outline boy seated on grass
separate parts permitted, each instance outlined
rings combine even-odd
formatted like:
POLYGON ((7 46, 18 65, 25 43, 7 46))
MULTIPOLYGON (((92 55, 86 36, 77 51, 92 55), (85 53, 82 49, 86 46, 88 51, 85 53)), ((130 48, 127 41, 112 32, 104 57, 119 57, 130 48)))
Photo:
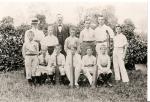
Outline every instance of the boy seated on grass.
POLYGON ((92 55, 93 53, 92 47, 88 46, 90 47, 87 47, 86 51, 86 55, 83 56, 82 61, 82 67, 83 73, 87 78, 90 84, 91 86, 92 84, 93 78, 92 74, 93 75, 94 70, 96 66, 96 60, 95 56, 92 55))
POLYGON ((105 84, 106 88, 108 86, 112 87, 112 86, 109 82, 110 77, 111 79, 112 72, 110 68, 111 63, 110 58, 110 57, 107 53, 107 49, 106 45, 101 45, 100 50, 100 54, 99 52, 97 61, 98 71, 98 77, 99 75, 102 79, 103 84, 105 84))
POLYGON ((64 67, 65 63, 65 56, 62 54, 60 52, 62 48, 60 44, 59 44, 55 46, 54 49, 53 54, 52 52, 51 56, 48 56, 47 59, 47 66, 39 65, 39 68, 38 68, 36 73, 37 77, 37 79, 38 83, 42 83, 40 84, 44 83, 47 78, 49 78, 51 83, 55 84, 54 83, 55 68, 58 67, 59 67, 60 72, 61 76, 61 80, 62 82, 64 81, 65 73, 64 67), (57 62, 56 61, 56 56, 57 58, 57 62), (44 80, 43 81, 43 82, 40 81, 44 80), (56 66, 56 62, 57 64, 56 66))
POLYGON ((30 41, 28 41, 23 44, 22 53, 25 60, 25 65, 26 79, 28 80, 29 84, 29 85, 33 85, 33 84, 35 85, 36 78, 35 76, 36 70, 38 66, 38 60, 39 50, 38 43, 33 40, 34 36, 34 32, 33 31, 29 31, 27 34, 27 36, 29 40, 30 41))
POLYGON ((62 49, 62 46, 59 44, 55 46, 53 54, 49 57, 48 62, 47 71, 48 69, 48 75, 52 83, 53 82, 54 82, 53 78, 55 74, 55 70, 57 66, 58 67, 60 72, 60 75, 61 79, 60 77, 62 84, 64 81, 65 75, 65 71, 64 67, 65 63, 65 56, 61 53, 60 53, 62 49))
POLYGON ((42 51, 41 59, 41 63, 39 64, 47 66, 45 65, 47 65, 47 61, 46 57, 51 55, 53 53, 54 49, 55 46, 59 44, 58 39, 55 35, 54 37, 53 30, 53 26, 52 25, 48 26, 48 35, 44 37, 41 41, 42 51))

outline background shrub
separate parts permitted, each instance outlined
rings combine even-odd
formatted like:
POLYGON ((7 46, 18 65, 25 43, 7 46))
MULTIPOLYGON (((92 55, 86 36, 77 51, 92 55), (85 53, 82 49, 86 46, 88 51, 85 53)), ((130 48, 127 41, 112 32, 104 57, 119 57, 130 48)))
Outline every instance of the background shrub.
MULTIPOLYGON (((22 46, 24 41, 24 37, 25 31, 31 28, 31 26, 29 25, 23 24, 19 26, 15 27, 13 23, 13 18, 9 17, 4 17, 0 22, 0 34, 2 38, 2 40, 0 40, 0 70, 7 71, 22 69, 24 66, 24 60, 22 56, 22 46)), ((134 69, 134 64, 141 63, 147 64, 147 40, 144 40, 134 32, 135 27, 131 20, 130 19, 126 19, 123 24, 122 27, 123 28, 122 31, 123 33, 127 38, 129 45, 127 51, 125 62, 126 64, 126 68, 130 69, 134 69)), ((117 19, 111 10, 109 8, 103 10, 103 14, 105 15, 106 19, 106 24, 110 26, 113 30, 116 23, 117 23, 117 19)), ((43 30, 43 31, 46 35, 47 31, 47 27, 48 25, 45 21, 45 16, 39 14, 36 16, 40 21, 39 29, 43 30)), ((98 14, 94 9, 90 9, 92 10, 88 10, 91 14, 92 24, 91 25, 94 30, 97 26, 97 20, 96 18, 98 14)), ((77 30, 77 37, 79 37, 80 32, 84 27, 84 22, 82 19, 79 24, 76 26, 77 30)), ((112 60, 113 43, 111 40, 111 53, 110 51, 111 58, 112 60)), ((74 26, 75 25, 67 24, 70 26, 74 26)), ((85 16, 85 17, 89 17, 90 16, 85 16)))

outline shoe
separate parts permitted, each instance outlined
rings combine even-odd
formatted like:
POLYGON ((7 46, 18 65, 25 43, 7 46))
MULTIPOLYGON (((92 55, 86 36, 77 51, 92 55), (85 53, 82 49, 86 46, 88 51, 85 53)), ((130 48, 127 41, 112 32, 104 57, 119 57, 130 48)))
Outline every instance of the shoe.
POLYGON ((107 84, 109 87, 113 87, 113 85, 111 83, 107 82, 107 84))
POLYGON ((115 84, 116 83, 117 85, 120 81, 121 80, 116 80, 115 84))
POLYGON ((129 82, 122 82, 126 85, 129 85, 129 82))
POLYGON ((75 88, 79 89, 79 85, 75 85, 75 88))

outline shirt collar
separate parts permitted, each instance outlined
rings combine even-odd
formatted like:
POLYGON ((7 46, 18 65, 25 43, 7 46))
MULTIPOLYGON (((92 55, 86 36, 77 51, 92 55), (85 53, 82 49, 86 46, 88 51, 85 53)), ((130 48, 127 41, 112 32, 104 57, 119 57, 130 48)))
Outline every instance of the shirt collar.
POLYGON ((60 26, 62 27, 64 25, 62 23, 57 25, 60 26))
POLYGON ((98 26, 99 28, 107 26, 105 24, 101 26, 100 25, 98 26))

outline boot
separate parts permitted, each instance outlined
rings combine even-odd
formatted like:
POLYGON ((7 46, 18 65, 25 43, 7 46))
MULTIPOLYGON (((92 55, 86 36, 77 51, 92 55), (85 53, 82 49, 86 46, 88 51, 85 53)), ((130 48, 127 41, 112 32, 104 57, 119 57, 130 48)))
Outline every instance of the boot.
POLYGON ((50 80, 53 85, 55 83, 53 79, 54 75, 49 75, 50 80))
POLYGON ((61 76, 61 84, 65 85, 65 76, 61 76))
POLYGON ((111 77, 112 73, 108 73, 110 74, 106 74, 106 80, 107 78, 106 82, 107 86, 112 87, 112 85, 109 81, 109 80, 111 77))
POLYGON ((28 82, 31 87, 33 85, 32 80, 33 79, 28 79, 28 82))
POLYGON ((32 81, 34 86, 36 86, 36 76, 32 76, 32 81))
POLYGON ((36 76, 36 83, 40 85, 41 85, 41 80, 40 76, 36 76))

